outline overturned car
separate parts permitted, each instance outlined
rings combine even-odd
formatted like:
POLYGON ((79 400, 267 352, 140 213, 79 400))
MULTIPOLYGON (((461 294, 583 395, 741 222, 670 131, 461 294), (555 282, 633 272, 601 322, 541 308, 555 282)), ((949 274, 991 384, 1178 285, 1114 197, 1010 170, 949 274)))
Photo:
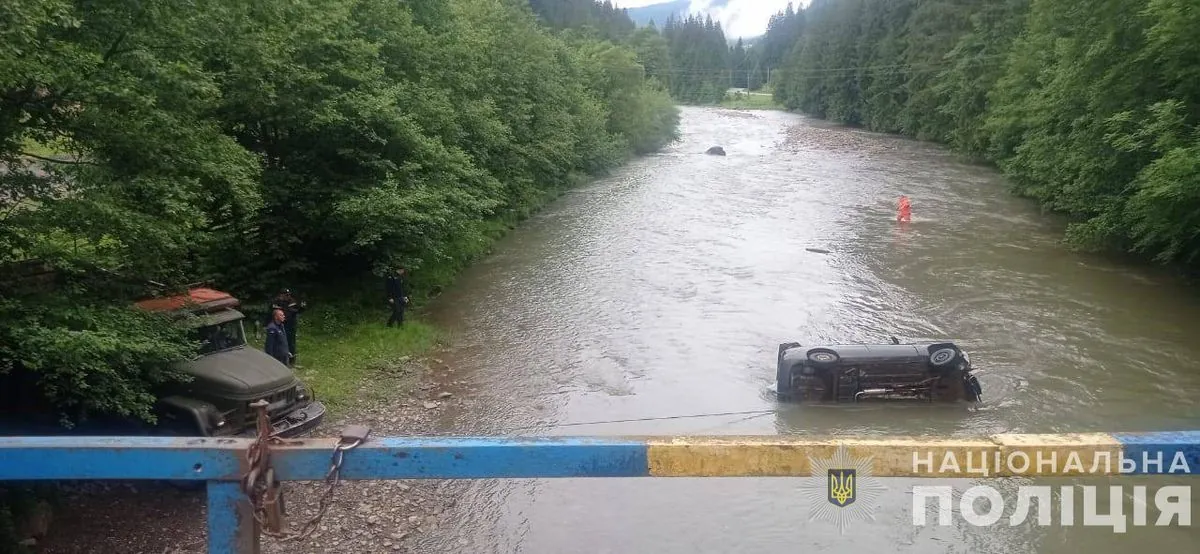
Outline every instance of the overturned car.
POLYGON ((803 402, 855 402, 874 399, 903 399, 933 401, 961 401, 977 402, 981 400, 981 388, 967 353, 952 343, 899 344, 894 338, 892 344, 866 345, 826 345, 805 347, 797 343, 779 344, 777 366, 777 394, 782 399, 803 402))

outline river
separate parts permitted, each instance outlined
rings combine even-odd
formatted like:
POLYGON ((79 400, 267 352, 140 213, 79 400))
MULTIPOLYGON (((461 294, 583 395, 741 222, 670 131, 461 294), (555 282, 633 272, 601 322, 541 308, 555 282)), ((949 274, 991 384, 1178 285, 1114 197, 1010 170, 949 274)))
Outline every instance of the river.
MULTIPOLYGON (((440 427, 447 434, 601 435, 739 434, 969 434, 1192 429, 1200 422, 1200 349, 1197 294, 1169 272, 1071 252, 1060 243, 1064 222, 1009 194, 995 170, 963 162, 939 146, 839 127, 787 113, 684 108, 681 141, 590 185, 572 191, 500 242, 492 255, 472 268, 433 305, 434 319, 452 334, 445 358, 466 407, 446 413, 440 427), (906 341, 949 338, 964 347, 980 369, 985 402, 977 408, 959 405, 798 406, 778 403, 773 394, 776 348, 780 342, 886 342, 891 335, 906 341), (577 423, 772 409, 770 415, 667 419, 587 425, 577 423), (914 217, 910 225, 895 222, 895 204, 901 193, 911 197, 914 217), (706 156, 704 150, 719 143, 729 156, 706 156)), ((426 539, 419 551, 598 553, 782 552, 786 551, 1126 553, 1131 547, 1159 552, 1195 551, 1200 534, 1190 527, 1135 527, 1120 535, 1102 527, 1068 527, 1007 526, 1011 503, 997 527, 912 525, 913 484, 954 484, 960 491, 972 481, 887 479, 873 522, 855 522, 843 535, 830 523, 810 521, 801 478, 518 480, 464 482, 452 517, 456 526, 426 539)), ((1106 486, 1110 481, 1094 478, 1073 483, 1106 486)), ((1155 485, 1154 479, 1112 481, 1155 485)))

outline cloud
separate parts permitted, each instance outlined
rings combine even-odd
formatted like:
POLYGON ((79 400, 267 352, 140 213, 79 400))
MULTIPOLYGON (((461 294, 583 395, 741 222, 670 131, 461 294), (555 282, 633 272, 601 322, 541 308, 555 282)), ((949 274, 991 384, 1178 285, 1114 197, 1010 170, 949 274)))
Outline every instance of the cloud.
POLYGON ((664 3, 665 3, 665 0, 617 0, 612 3, 617 7, 630 8, 642 7, 664 3))
MULTIPOLYGON (((711 15, 714 20, 720 22, 727 36, 731 38, 757 36, 764 33, 771 16, 786 9, 790 0, 727 0, 724 6, 712 6, 719 3, 712 0, 692 0, 690 9, 693 13, 702 12, 711 15)), ((798 5, 805 3, 792 0, 793 5, 798 5)))
MULTIPOLYGON (((757 36, 764 33, 771 16, 786 9, 789 0, 691 0, 689 12, 711 15, 714 20, 720 22, 727 36, 731 38, 757 36)), ((670 0, 615 0, 614 4, 620 7, 633 8, 666 3, 670 0)), ((808 0, 790 0, 793 4, 797 9, 808 4, 808 0)))

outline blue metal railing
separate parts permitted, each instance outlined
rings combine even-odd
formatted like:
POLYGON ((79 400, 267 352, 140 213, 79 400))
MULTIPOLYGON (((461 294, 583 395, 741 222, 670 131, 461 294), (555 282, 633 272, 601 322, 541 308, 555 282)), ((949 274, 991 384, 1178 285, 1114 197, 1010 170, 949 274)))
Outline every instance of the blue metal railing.
MULTIPOLYGON (((845 447, 859 456, 872 456, 875 477, 982 477, 968 470, 951 473, 933 463, 926 470, 917 463, 918 457, 941 461, 945 455, 973 452, 999 457, 1024 452, 1028 457, 1061 456, 1057 466, 1031 476, 1137 473, 1183 473, 1195 476, 1200 465, 1200 431, 1067 435, 996 435, 972 438, 750 436, 626 438, 616 437, 495 438, 391 437, 369 439, 341 453, 338 480, 721 476, 808 476, 813 458, 828 458, 835 449, 845 447), (1117 465, 1104 471, 1074 472, 1061 464, 1068 450, 1083 452, 1093 461, 1105 458, 1117 465), (1142 460, 1152 456, 1161 461, 1150 470, 1120 471, 1125 458, 1142 460), (1181 459, 1188 468, 1184 473, 1174 470, 1181 459)), ((258 551, 262 525, 243 480, 258 465, 271 468, 279 481, 327 480, 338 444, 349 446, 337 439, 274 440, 260 443, 255 439, 141 437, 0 437, 0 480, 198 480, 207 482, 208 551, 212 554, 240 554, 258 551), (255 465, 253 450, 267 444, 266 455, 255 465)), ((993 476, 1013 475, 1000 471, 993 476)))

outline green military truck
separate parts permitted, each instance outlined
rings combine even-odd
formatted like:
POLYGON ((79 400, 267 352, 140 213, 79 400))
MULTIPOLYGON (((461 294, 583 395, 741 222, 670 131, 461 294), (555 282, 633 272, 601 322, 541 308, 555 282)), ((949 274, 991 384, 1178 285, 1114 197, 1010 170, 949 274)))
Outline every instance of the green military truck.
POLYGON ((202 345, 195 356, 180 366, 192 379, 188 382, 171 385, 163 390, 158 399, 159 429, 165 433, 184 436, 248 436, 255 432, 256 412, 250 405, 265 399, 273 434, 284 438, 306 433, 319 425, 325 414, 325 408, 289 367, 247 343, 244 322, 247 317, 237 309, 239 301, 227 293, 209 288, 193 287, 183 294, 144 300, 136 303, 138 308, 177 316, 181 324, 186 325, 202 345))

